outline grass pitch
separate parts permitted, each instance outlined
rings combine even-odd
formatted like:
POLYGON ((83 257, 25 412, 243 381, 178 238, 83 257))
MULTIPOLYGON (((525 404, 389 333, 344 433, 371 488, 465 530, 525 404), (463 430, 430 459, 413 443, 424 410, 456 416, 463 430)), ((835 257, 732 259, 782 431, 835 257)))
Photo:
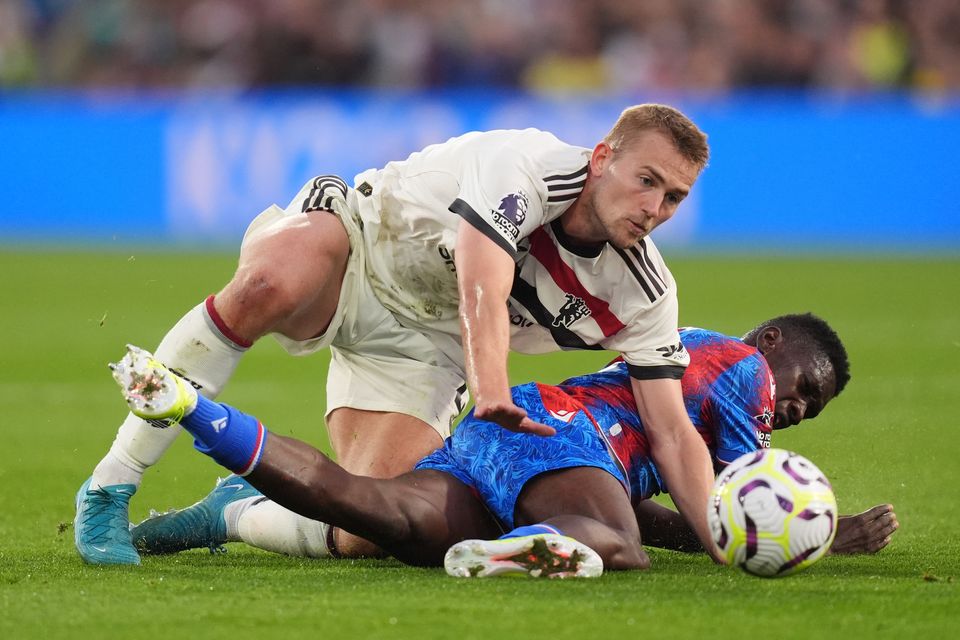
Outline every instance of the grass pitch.
MULTIPOLYGON (((310 561, 281 557, 231 544, 229 554, 213 556, 204 550, 145 560, 141 567, 96 568, 82 565, 72 545, 73 493, 109 446, 125 409, 104 364, 120 356, 126 341, 151 348, 182 313, 229 279, 236 257, 113 250, 107 253, 0 250, 0 405, 4 421, 0 488, 0 638, 222 638, 268 636, 282 638, 594 638, 621 635, 657 638, 824 637, 952 637, 960 625, 960 448, 953 405, 960 397, 960 259, 804 258, 800 259, 674 258, 670 262, 681 288, 681 322, 739 335, 759 321, 784 312, 813 310, 833 323, 850 350, 854 378, 844 393, 817 420, 774 436, 774 446, 794 449, 812 458, 833 480, 842 512, 855 512, 885 501, 894 503, 902 526, 890 547, 876 556, 829 557, 802 574, 779 580, 762 580, 711 564, 705 557, 653 550, 651 571, 607 574, 598 581, 560 582, 516 580, 457 581, 436 570, 410 569, 392 561, 310 561)), ((326 357, 291 358, 267 339, 248 353, 222 399, 259 416, 271 429, 328 448, 321 424, 326 357)), ((130 509, 135 521, 151 509, 187 505, 210 490, 220 468, 192 450, 185 436, 147 476, 130 509)), ((512 380, 557 380, 604 364, 605 354, 567 354, 512 358, 512 380)))

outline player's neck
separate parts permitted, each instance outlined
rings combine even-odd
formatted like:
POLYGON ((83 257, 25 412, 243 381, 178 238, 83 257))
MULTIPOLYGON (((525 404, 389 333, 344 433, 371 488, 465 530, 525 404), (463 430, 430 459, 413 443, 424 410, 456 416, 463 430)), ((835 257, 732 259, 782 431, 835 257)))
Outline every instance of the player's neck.
POLYGON ((597 224, 597 218, 588 200, 581 194, 567 210, 561 216, 559 220, 562 230, 568 241, 584 248, 594 248, 602 246, 606 241, 603 228, 597 224))

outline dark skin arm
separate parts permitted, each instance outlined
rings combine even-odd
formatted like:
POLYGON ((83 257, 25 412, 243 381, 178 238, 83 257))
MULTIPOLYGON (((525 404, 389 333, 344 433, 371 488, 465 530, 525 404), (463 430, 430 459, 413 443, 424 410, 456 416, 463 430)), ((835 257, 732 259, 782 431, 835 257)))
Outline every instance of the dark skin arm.
MULTIPOLYGON (((842 515, 838 517, 837 533, 830 550, 832 554, 874 554, 889 545, 893 533, 900 527, 891 504, 877 505, 857 515, 842 515)), ((696 536, 679 513, 650 500, 643 500, 633 505, 644 543, 650 546, 686 552, 698 552, 703 550, 696 536)))
POLYGON ((881 504, 873 507, 859 514, 839 517, 836 536, 830 550, 834 554, 872 554, 876 553, 888 545, 894 532, 900 527, 892 505, 888 504, 881 504))
POLYGON ((639 380, 631 377, 631 384, 650 447, 650 454, 671 490, 673 500, 700 541, 701 548, 707 548, 714 561, 722 565, 725 561, 713 543, 706 515, 706 508, 714 476, 710 456, 706 446, 692 424, 684 406, 680 380, 668 379, 639 380))
POLYGON ((702 552, 703 548, 694 532, 680 514, 651 500, 642 500, 634 504, 634 510, 641 533, 641 538, 645 545, 686 552, 702 552))

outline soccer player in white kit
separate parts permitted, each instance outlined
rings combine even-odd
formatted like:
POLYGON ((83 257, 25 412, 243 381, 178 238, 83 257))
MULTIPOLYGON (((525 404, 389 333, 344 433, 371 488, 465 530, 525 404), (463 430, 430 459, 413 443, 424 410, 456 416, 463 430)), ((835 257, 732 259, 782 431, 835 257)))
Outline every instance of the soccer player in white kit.
MULTIPOLYGON (((388 478, 404 472, 442 443, 471 392, 476 402, 475 416, 506 428, 549 437, 554 429, 533 421, 511 400, 506 365, 508 349, 532 353, 564 349, 607 349, 621 352, 628 365, 640 415, 649 429, 651 452, 681 513, 716 559, 704 514, 713 475, 707 450, 686 415, 679 380, 689 359, 679 338, 676 284, 648 234, 674 214, 708 160, 706 136, 679 111, 659 104, 627 108, 604 140, 591 149, 569 145, 538 129, 469 133, 356 177, 353 189, 335 175, 310 180, 285 210, 274 206, 261 213, 246 231, 235 276, 221 291, 187 313, 164 338, 155 355, 211 398, 220 393, 247 347, 269 332, 292 354, 306 354, 329 346, 332 355, 327 381, 327 427, 338 462, 351 473, 388 478)), ((78 492, 75 539, 81 558, 90 563, 138 564, 128 531, 128 504, 146 468, 155 463, 176 437, 179 428, 158 429, 130 414, 121 426, 113 446, 78 492)), ((260 514, 264 547, 280 551, 297 538, 298 527, 321 526, 270 503, 271 512, 260 514)), ((374 554, 372 544, 335 529, 319 537, 345 555, 374 554)))

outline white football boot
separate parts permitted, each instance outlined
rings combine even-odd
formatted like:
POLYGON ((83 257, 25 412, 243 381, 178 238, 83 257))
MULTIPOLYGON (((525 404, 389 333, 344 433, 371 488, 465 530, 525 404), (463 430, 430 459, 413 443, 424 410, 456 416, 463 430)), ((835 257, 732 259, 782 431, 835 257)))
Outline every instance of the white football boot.
POLYGON ((557 534, 543 533, 533 535, 493 540, 466 540, 452 546, 445 555, 444 564, 447 574, 456 577, 487 577, 505 575, 527 575, 533 577, 564 578, 586 578, 599 577, 603 570, 603 562, 599 555, 588 546, 572 538, 557 534))

